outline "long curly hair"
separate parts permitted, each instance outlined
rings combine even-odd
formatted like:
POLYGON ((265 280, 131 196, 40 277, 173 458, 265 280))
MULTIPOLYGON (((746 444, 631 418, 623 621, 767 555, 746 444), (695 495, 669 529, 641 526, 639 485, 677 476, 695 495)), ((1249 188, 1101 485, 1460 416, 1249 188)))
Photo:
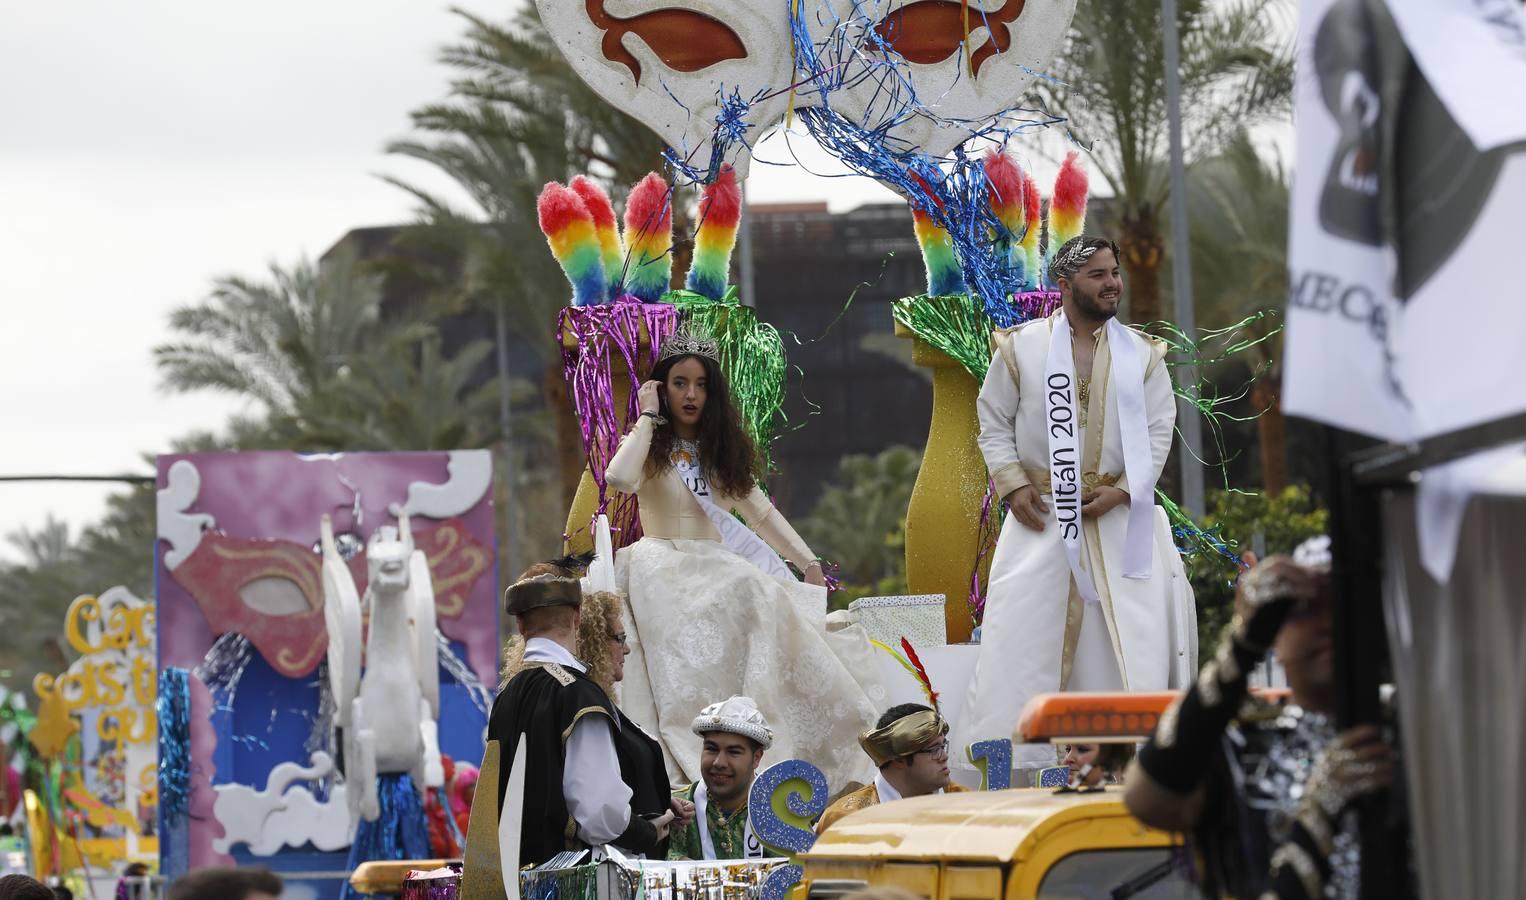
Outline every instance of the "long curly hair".
MULTIPOLYGON (((711 485, 727 496, 742 497, 749 493, 757 481, 759 462, 753 440, 743 426, 726 378, 716 362, 706 357, 695 355, 683 355, 663 360, 654 367, 651 378, 665 385, 672 368, 683 360, 696 359, 703 365, 706 379, 706 400, 699 420, 697 441, 704 473, 711 485)), ((676 436, 670 423, 655 430, 647 461, 647 477, 661 475, 671 467, 671 452, 676 436)))
MULTIPOLYGON (((616 592, 590 592, 584 594, 579 610, 580 618, 576 639, 576 657, 587 665, 589 678, 600 686, 613 703, 616 699, 612 642, 609 635, 620 627, 623 611, 623 597, 616 592)), ((517 634, 508 639, 505 645, 500 692, 513 676, 524 669, 525 639, 517 634)))

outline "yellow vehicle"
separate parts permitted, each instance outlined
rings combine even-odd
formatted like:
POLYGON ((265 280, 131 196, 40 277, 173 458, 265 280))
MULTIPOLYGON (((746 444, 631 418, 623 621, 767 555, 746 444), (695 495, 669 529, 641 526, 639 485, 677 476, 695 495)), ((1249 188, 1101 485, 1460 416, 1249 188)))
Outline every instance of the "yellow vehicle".
MULTIPOLYGON (((1082 792, 1027 789, 957 793, 913 798, 858 811, 833 824, 799 860, 804 873, 795 898, 839 897, 869 886, 895 886, 931 900, 966 900, 1052 898, 1059 900, 1177 900, 1201 896, 1180 861, 1182 838, 1146 826, 1131 816, 1123 804, 1120 786, 1082 792)), ((1037 697, 1025 711, 1017 735, 1026 742, 1136 742, 1151 732, 1173 694, 1093 695, 1072 694, 1037 697)))
POLYGON ((1120 788, 1082 793, 1059 793, 1045 789, 1019 789, 919 797, 858 811, 835 824, 800 858, 805 874, 795 897, 835 897, 869 886, 894 886, 933 900, 1025 900, 1039 897, 1084 900, 1191 898, 1199 894, 1172 860, 1181 843, 1179 837, 1143 826, 1122 805, 1120 788))

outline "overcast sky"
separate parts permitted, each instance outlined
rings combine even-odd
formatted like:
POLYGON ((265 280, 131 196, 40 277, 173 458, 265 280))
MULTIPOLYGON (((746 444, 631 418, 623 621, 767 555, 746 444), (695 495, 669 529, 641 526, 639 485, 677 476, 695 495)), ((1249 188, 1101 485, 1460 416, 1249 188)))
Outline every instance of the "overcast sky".
MULTIPOLYGON (((351 228, 405 221, 412 215, 409 198, 376 176, 391 173, 449 194, 449 185, 428 167, 383 154, 386 141, 407 135, 409 110, 446 95, 448 72, 435 61, 437 49, 460 35, 463 23, 442 4, 416 0, 268 0, 255 4, 204 3, 187 0, 92 0, 26 4, 0 1, 0 212, 0 389, 5 399, 0 475, 151 473, 142 455, 164 451, 171 439, 196 429, 217 429, 240 404, 220 395, 170 395, 160 389, 150 349, 167 338, 167 313, 176 306, 198 301, 218 274, 260 275, 268 264, 318 256, 351 228)), ((109 484, 0 484, 0 535, 41 524, 50 513, 78 528, 99 517, 109 484)), ((865 179, 822 179, 797 170, 755 164, 748 192, 754 201, 827 199, 837 210, 892 196, 865 179)), ((506 17, 512 0, 485 7, 468 0, 467 9, 506 17)), ((790 152, 775 142, 759 158, 787 160, 790 152)), ((830 164, 819 154, 807 160, 821 170, 830 164)))
MULTIPOLYGON (((0 474, 152 472, 141 456, 165 449, 169 440, 197 428, 217 428, 239 404, 218 395, 168 395, 160 389, 150 349, 167 338, 167 312, 201 298, 213 277, 223 274, 259 275, 269 263, 316 257, 352 227, 404 221, 412 213, 408 197, 375 176, 388 172, 443 190, 449 186, 425 166, 383 154, 385 142, 407 134, 409 110, 445 95, 448 74, 435 60, 437 48, 459 36, 463 25, 443 4, 417 0, 265 0, 257 4, 200 3, 189 0, 77 0, 67 3, 0 3, 0 309, 0 385, 5 401, 0 474)), ((77 527, 98 518, 111 485, 0 485, 0 535, 41 524, 50 512, 77 527)), ((786 199, 827 198, 848 207, 879 191, 871 184, 809 178, 759 166, 753 196, 786 199)), ((505 14, 511 4, 467 4, 486 14, 505 14)))

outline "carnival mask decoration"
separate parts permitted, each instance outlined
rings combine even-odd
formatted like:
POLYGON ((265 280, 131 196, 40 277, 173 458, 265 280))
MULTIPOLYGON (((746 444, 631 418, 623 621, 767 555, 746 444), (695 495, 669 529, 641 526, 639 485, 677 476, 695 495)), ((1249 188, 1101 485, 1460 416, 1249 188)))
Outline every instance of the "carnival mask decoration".
POLYGON ((826 105, 844 118, 932 156, 943 156, 971 136, 971 124, 984 123, 1017 105, 1028 83, 1060 49, 1077 0, 806 0, 743 4, 721 0, 536 0, 542 21, 574 68, 598 94, 651 127, 698 171, 718 172, 717 149, 745 176, 750 157, 748 146, 721 147, 716 141, 717 124, 734 117, 749 145, 783 119, 791 108, 826 105), (812 45, 797 48, 791 15, 812 45), (749 105, 740 116, 722 109, 738 100, 749 105), (906 115, 912 94, 919 101, 915 113, 906 115))
MULTIPOLYGON (((425 554, 441 631, 454 640, 466 640, 470 632, 462 619, 473 584, 491 572, 492 550, 477 539, 459 516, 449 514, 459 505, 442 507, 429 490, 444 487, 418 483, 409 486, 408 505, 432 510, 439 518, 410 532, 409 541, 373 539, 365 544, 355 534, 341 534, 328 572, 316 546, 291 540, 235 534, 222 530, 214 517, 195 509, 202 487, 200 474, 191 460, 178 460, 169 469, 166 486, 158 492, 157 526, 164 548, 165 575, 196 601, 213 638, 229 633, 242 634, 270 666, 287 678, 305 678, 317 668, 327 649, 324 579, 348 579, 357 594, 369 583, 384 585, 409 578, 406 552, 415 543, 425 554)), ((466 491, 475 503, 476 490, 466 491)))
POLYGON ((827 12, 804 19, 816 46, 826 51, 820 61, 825 69, 842 68, 842 86, 828 94, 827 104, 839 115, 872 129, 887 126, 885 136, 934 157, 943 157, 972 136, 972 129, 1019 105, 1028 85, 1060 49, 1075 11, 1076 0, 814 0, 825 5, 827 12), (914 115, 904 115, 906 83, 917 100, 914 115))
MULTIPOLYGON (((714 172, 719 170, 715 133, 725 105, 736 98, 750 105, 736 124, 747 127, 746 140, 749 144, 786 114, 793 68, 786 7, 783 3, 739 3, 728 0, 535 0, 543 23, 574 69, 602 98, 648 125, 695 169, 714 172)), ((747 146, 734 146, 725 156, 744 176, 751 156, 747 146)))

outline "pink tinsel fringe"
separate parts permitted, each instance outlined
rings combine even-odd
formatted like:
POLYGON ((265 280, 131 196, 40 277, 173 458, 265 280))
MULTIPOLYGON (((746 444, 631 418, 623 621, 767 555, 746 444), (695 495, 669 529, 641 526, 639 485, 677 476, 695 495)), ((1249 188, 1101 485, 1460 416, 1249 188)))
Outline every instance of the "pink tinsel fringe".
POLYGON ((609 514, 614 548, 624 547, 640 538, 635 497, 624 497, 611 505, 604 473, 622 435, 638 414, 638 390, 642 379, 653 369, 660 345, 677 327, 677 310, 669 304, 646 304, 626 295, 609 304, 562 309, 556 338, 562 349, 564 375, 580 428, 589 470, 599 489, 598 513, 609 514), (622 360, 629 390, 624 410, 614 409, 614 359, 622 360), (562 338, 571 334, 576 344, 570 349, 562 338), (641 346, 643 326, 647 336, 646 347, 641 346))
POLYGON ((1022 320, 1047 317, 1061 306, 1061 294, 1057 291, 1042 290, 1040 291, 1028 291, 1014 294, 1012 300, 1014 306, 1022 311, 1022 320))

